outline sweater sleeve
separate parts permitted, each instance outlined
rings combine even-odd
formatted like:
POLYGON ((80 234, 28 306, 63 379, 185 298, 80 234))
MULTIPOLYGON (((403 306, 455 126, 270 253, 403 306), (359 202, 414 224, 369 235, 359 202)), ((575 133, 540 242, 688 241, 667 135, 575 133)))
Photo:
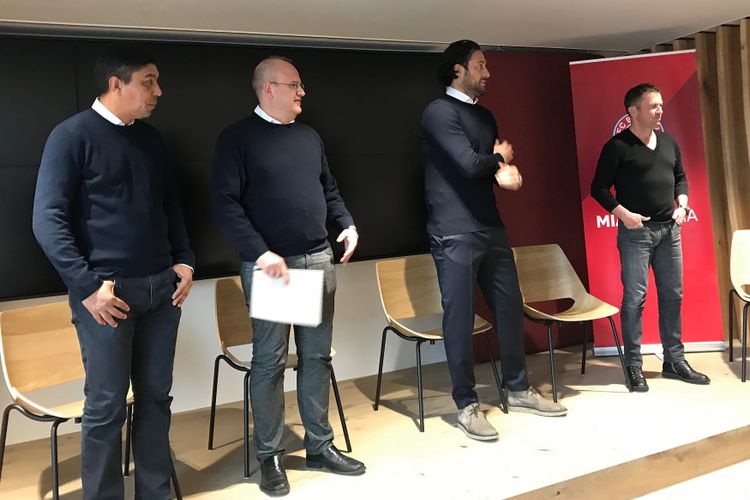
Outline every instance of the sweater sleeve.
POLYGON ((615 181, 619 167, 619 163, 617 147, 614 141, 609 141, 602 149, 591 185, 591 196, 605 209, 610 213, 619 203, 611 192, 611 188, 615 181))
POLYGON ((245 211, 241 203, 241 199, 247 180, 243 156, 239 139, 226 131, 219 137, 215 150, 214 166, 212 174, 212 200, 214 221, 240 252, 254 261, 269 249, 263 238, 256 230, 245 211))
POLYGON ((101 286, 102 281, 91 269, 87 260, 79 248, 72 228, 73 214, 82 179, 82 165, 76 141, 63 129, 58 126, 50 135, 44 148, 35 192, 32 221, 33 232, 42 249, 61 277, 66 286, 80 299, 86 299, 101 286))
POLYGON ((458 111, 451 106, 440 106, 438 101, 427 107, 422 115, 421 126, 427 140, 448 156, 455 167, 462 176, 473 179, 493 176, 498 168, 498 163, 492 154, 480 154, 475 151, 465 133, 461 124, 458 111))
POLYGON ((674 198, 676 199, 680 195, 688 195, 688 184, 686 174, 681 161, 681 153, 678 144, 673 140, 676 158, 674 170, 675 180, 674 198))
POLYGON ((330 171, 322 141, 321 142, 321 171, 320 180, 323 188, 327 209, 327 220, 335 224, 342 230, 354 224, 353 219, 340 195, 337 183, 330 171))
POLYGON ((168 176, 166 184, 166 191, 164 195, 164 208, 167 219, 168 229, 168 237, 170 244, 173 264, 185 264, 195 269, 195 257, 189 245, 189 239, 181 207, 177 185, 171 171, 167 169, 168 176))

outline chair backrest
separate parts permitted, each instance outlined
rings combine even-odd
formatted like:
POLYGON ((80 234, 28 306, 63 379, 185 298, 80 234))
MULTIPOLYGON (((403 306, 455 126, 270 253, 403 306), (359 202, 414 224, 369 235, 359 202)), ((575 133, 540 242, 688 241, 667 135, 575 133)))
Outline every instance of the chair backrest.
POLYGON ((730 272, 732 284, 741 296, 747 294, 747 288, 750 283, 750 230, 736 230, 733 234, 730 261, 730 272))
POLYGON ((83 379, 85 376, 78 339, 75 328, 71 322, 71 312, 67 301, 3 311, 0 315, 0 355, 6 383, 11 394, 15 398, 18 392, 22 393, 83 379))
POLYGON ((376 275, 384 312, 389 319, 401 319, 430 314, 442 313, 441 298, 435 265, 431 255, 426 254, 378 261, 376 265, 376 275))
POLYGON ((515 262, 518 274, 519 284, 524 303, 542 302, 567 298, 575 299, 587 293, 577 274, 559 245, 555 244, 513 247, 515 262))
POLYGON ((215 302, 218 337, 223 350, 233 347, 252 343, 253 339, 252 324, 239 277, 217 279, 215 290, 215 302))

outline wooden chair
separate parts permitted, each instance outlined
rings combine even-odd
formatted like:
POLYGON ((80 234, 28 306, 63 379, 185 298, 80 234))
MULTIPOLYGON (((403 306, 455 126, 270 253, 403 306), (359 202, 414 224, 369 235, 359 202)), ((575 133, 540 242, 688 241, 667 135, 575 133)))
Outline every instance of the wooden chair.
MULTIPOLYGON (((545 324, 547 329, 550 367, 552 382, 553 400, 557 403, 557 388, 555 362, 552 335, 552 325, 573 322, 581 323, 605 318, 609 321, 628 390, 632 390, 625 370, 623 355, 613 316, 618 313, 619 309, 587 293, 577 274, 558 244, 514 247, 513 250, 524 307, 524 315, 532 321, 545 324), (569 298, 574 303, 563 312, 548 313, 539 309, 537 303, 560 300, 569 298)), ((581 374, 585 374, 585 368, 587 345, 586 328, 584 332, 581 366, 581 374)))
MULTIPOLYGON (((389 330, 404 340, 416 342, 417 385, 418 389, 419 421, 418 425, 420 432, 424 432, 424 410, 422 376, 421 345, 428 341, 431 345, 443 339, 442 321, 443 315, 440 292, 435 265, 431 254, 418 255, 379 261, 376 264, 376 274, 382 305, 388 324, 382 332, 381 348, 374 408, 377 412, 379 406, 386 339, 389 330)), ((487 345, 502 411, 507 413, 507 403, 502 387, 502 382, 496 366, 488 336, 484 335, 487 345)), ((485 334, 491 330, 491 324, 479 316, 475 315, 472 335, 485 334)))
MULTIPOLYGON (((81 399, 54 406, 48 406, 38 401, 33 392, 71 382, 84 380, 85 376, 77 334, 71 322, 70 307, 66 301, 4 311, 0 313, 0 357, 5 381, 13 403, 5 407, 0 435, 0 472, 1 476, 10 411, 15 410, 32 420, 51 423, 51 440, 52 490, 54 500, 59 498, 58 448, 57 431, 60 424, 71 419, 80 424, 85 400, 81 399)), ((132 426, 132 413, 133 395, 131 390, 127 398, 128 409, 127 413, 125 457, 122 471, 126 477, 129 473, 130 433, 132 426)), ((173 471, 173 482, 176 492, 180 489, 173 471)))
MULTIPOLYGON (((218 337, 222 353, 215 358, 214 364, 208 445, 209 450, 213 449, 216 402, 220 361, 224 361, 233 368, 244 373, 243 394, 244 454, 244 478, 250 478, 249 458, 250 454, 249 443, 249 401, 250 389, 249 380, 251 364, 249 360, 240 360, 230 349, 249 345, 253 343, 253 334, 252 325, 239 276, 217 280, 215 288, 215 302, 218 337)), ((352 448, 349 436, 342 404, 334 372, 332 366, 331 371, 331 382, 344 435, 347 452, 351 452, 352 448)), ((289 353, 285 369, 297 369, 298 359, 296 353, 289 353)), ((335 356, 335 350, 331 349, 331 356, 335 356)))
POLYGON ((733 233, 730 261, 730 273, 732 285, 729 295, 729 345, 730 351, 729 358, 732 363, 734 359, 733 345, 734 333, 734 309, 735 297, 739 298, 744 304, 742 319, 742 342, 741 353, 742 357, 741 378, 742 382, 746 382, 747 362, 747 345, 748 311, 750 304, 750 230, 738 230, 733 233))

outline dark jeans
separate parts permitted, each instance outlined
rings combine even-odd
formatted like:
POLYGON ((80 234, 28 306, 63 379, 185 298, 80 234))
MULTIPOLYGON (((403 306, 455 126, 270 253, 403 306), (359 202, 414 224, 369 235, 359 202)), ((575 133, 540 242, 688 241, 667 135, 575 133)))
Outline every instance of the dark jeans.
POLYGON ((140 499, 170 499, 170 476, 172 468, 169 439, 172 375, 177 333, 181 310, 170 303, 177 281, 177 274, 170 268, 160 273, 140 278, 116 279, 115 294, 130 306, 127 319, 118 321, 117 327, 99 325, 83 305, 82 298, 71 295, 69 300, 80 343, 86 376, 85 387, 85 401, 81 431, 81 472, 84 500, 124 499, 121 462, 122 452, 122 428, 126 418, 126 397, 131 380, 135 399, 132 436, 135 465, 135 498, 140 499))
MULTIPOLYGON (((288 269, 319 269, 324 271, 324 285, 322 321, 318 327, 294 326, 294 337, 298 359, 297 382, 297 396, 300 414, 305 431, 304 444, 307 454, 319 454, 332 445, 333 432, 328 420, 329 402, 329 388, 331 377, 331 360, 332 328, 336 282, 332 250, 329 248, 320 252, 284 258, 288 269)), ((288 355, 290 325, 262 320, 252 319, 253 331, 253 352, 250 375, 252 412, 254 423, 254 439, 257 457, 261 461, 274 455, 283 453, 281 442, 284 426, 284 373, 288 355)), ((241 265, 241 277, 246 300, 250 304, 254 263, 243 261, 241 265)))
POLYGON ((658 298, 659 322, 659 332, 666 362, 675 362, 684 360, 684 347, 681 341, 682 265, 680 226, 673 222, 660 223, 646 221, 642 228, 627 229, 621 222, 618 227, 617 243, 621 261, 621 277, 623 285, 623 298, 621 310, 621 317, 625 362, 627 366, 642 366, 641 344, 642 334, 642 314, 647 292, 649 267, 653 268, 658 298))
POLYGON ((525 358, 522 302, 513 255, 508 243, 505 228, 497 227, 476 232, 445 236, 429 235, 432 256, 436 265, 444 312, 443 323, 444 340, 448 365, 453 385, 453 399, 459 409, 478 401, 475 389, 474 360, 472 337, 474 318, 474 290, 477 283, 493 313, 499 341, 502 372, 505 385, 512 391, 526 390, 528 386, 525 358))

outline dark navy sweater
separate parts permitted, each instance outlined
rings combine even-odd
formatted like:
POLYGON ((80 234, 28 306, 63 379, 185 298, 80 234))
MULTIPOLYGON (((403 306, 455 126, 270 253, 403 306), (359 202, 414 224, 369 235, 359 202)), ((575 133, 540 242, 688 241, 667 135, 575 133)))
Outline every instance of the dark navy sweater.
POLYGON ((688 185, 678 145, 668 134, 656 130, 657 144, 653 151, 649 148, 627 128, 609 140, 603 147, 591 186, 591 195, 610 213, 619 203, 632 212, 651 217, 651 221, 662 222, 670 221, 675 208, 675 201, 678 195, 688 193, 688 185), (610 189, 614 184, 616 196, 611 193, 610 189))
POLYGON ((132 126, 119 126, 112 124, 92 109, 88 109, 61 122, 51 133, 44 148, 35 194, 33 216, 33 231, 39 243, 71 292, 81 299, 85 299, 100 287, 102 279, 144 276, 162 271, 177 262, 195 266, 194 256, 191 252, 174 181, 166 171, 164 145, 157 129, 137 120, 132 126))
POLYGON ((311 127, 299 122, 283 125, 270 123, 254 113, 225 129, 217 141, 212 183, 214 218, 217 224, 238 249, 243 260, 253 262, 261 255, 269 250, 283 257, 315 252, 327 247, 327 221, 343 229, 354 223, 340 196, 336 182, 329 169, 321 139, 311 127))
POLYGON ((447 95, 433 101, 425 108, 421 120, 425 173, 425 195, 427 210, 427 233, 441 236, 472 232, 502 225, 497 209, 494 194, 494 175, 498 168, 498 162, 493 156, 493 147, 498 134, 496 122, 491 112, 480 105, 465 103, 447 95))

